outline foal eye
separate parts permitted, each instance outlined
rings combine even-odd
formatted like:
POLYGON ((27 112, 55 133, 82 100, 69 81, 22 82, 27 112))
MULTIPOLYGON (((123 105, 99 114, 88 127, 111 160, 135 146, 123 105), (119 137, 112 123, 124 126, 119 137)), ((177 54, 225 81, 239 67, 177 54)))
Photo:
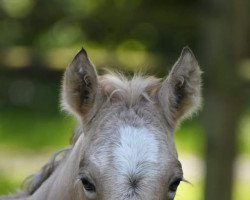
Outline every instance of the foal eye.
POLYGON ((177 179, 175 180, 170 184, 169 188, 170 192, 176 192, 181 180, 182 179, 177 179))
POLYGON ((95 188, 94 184, 90 182, 87 178, 83 177, 82 179, 81 177, 81 181, 85 190, 89 192, 95 192, 95 188))

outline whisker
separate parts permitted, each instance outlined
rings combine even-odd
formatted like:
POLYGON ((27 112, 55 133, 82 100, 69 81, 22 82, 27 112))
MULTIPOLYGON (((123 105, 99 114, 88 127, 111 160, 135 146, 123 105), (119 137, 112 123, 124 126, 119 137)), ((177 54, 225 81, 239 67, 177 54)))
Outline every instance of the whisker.
POLYGON ((183 177, 181 181, 190 185, 193 186, 193 184, 189 181, 184 178, 183 177))

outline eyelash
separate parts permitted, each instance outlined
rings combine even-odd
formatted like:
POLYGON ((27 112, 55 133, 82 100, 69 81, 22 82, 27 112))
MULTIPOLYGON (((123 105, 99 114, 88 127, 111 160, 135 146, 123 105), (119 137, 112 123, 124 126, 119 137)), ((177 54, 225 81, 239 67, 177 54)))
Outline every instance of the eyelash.
POLYGON ((183 179, 182 178, 178 178, 176 179, 172 182, 171 183, 169 187, 170 192, 176 192, 178 187, 180 183, 183 179))

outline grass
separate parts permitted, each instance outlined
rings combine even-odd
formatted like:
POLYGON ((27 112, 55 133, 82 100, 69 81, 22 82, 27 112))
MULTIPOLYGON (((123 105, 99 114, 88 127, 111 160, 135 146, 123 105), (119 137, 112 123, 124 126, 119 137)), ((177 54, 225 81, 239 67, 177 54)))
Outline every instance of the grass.
POLYGON ((204 149, 205 137, 204 132, 202 128, 199 124, 198 121, 187 121, 182 124, 182 126, 177 129, 174 136, 177 149, 180 154, 183 153, 194 154, 200 156, 202 156, 204 149))
POLYGON ((20 186, 20 182, 16 180, 12 179, 11 179, 5 175, 1 173, 0 174, 0 194, 8 194, 15 191, 14 190, 14 189, 19 187, 20 186))
POLYGON ((73 131, 75 125, 75 121, 70 117, 61 115, 58 113, 53 114, 40 112, 40 113, 29 111, 17 110, 14 115, 12 112, 0 112, 0 145, 4 145, 13 148, 29 149, 36 150, 40 150, 44 148, 58 148, 67 145, 70 137, 73 131))
MULTIPOLYGON (((174 199, 179 200, 184 200, 182 199, 189 200, 199 200, 203 199, 204 182, 200 180, 199 180, 193 184, 181 183, 177 191, 176 198, 174 199)), ((236 181, 233 190, 233 199, 236 200, 249 200, 250 198, 250 192, 249 187, 250 189, 250 183, 242 181, 236 181)))
POLYGON ((233 198, 235 200, 250 200, 250 183, 245 181, 243 182, 244 181, 239 181, 237 182, 236 183, 234 187, 233 198))
POLYGON ((203 192, 203 183, 202 181, 198 181, 196 182, 191 184, 187 183, 184 182, 179 185, 176 195, 175 200, 184 200, 182 199, 189 200, 201 200, 203 196, 201 195, 203 195, 202 190, 203 192))

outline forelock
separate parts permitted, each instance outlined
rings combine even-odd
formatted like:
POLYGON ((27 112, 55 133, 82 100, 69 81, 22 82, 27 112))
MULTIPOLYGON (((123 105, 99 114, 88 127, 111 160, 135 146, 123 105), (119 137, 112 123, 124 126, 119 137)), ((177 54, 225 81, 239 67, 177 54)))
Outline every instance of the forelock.
POLYGON ((138 74, 134 75, 131 79, 127 78, 124 75, 117 73, 112 72, 110 73, 99 77, 99 81, 102 89, 105 95, 107 95, 111 101, 120 100, 124 101, 130 105, 132 105, 136 103, 142 99, 143 98, 149 101, 152 101, 154 96, 159 88, 160 87, 161 79, 156 78, 152 76, 145 76, 138 74))

